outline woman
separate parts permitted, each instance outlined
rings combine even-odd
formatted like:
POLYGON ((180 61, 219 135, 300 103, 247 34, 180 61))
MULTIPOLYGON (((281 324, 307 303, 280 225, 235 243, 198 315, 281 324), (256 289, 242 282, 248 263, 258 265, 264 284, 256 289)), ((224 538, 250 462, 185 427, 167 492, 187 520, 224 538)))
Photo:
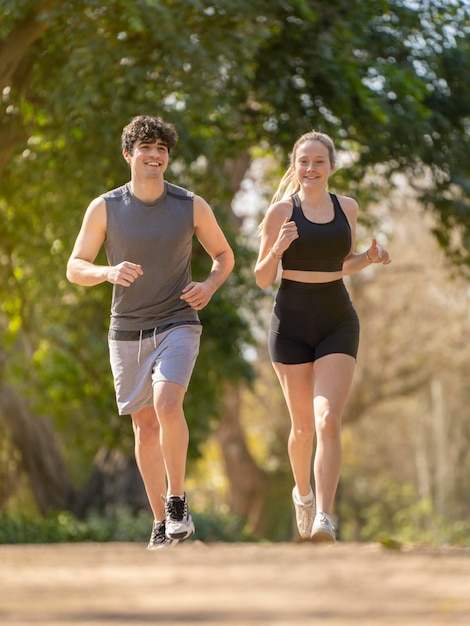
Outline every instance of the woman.
POLYGON ((274 305, 269 334, 269 348, 271 359, 282 389, 291 418, 288 452, 295 483, 292 494, 300 537, 317 541, 335 542, 334 528, 330 517, 341 470, 341 419, 351 388, 359 341, 359 321, 343 282, 343 275, 353 274, 374 263, 390 264, 389 254, 374 239, 366 252, 354 253, 358 205, 354 199, 328 193, 328 181, 336 166, 335 148, 331 138, 323 133, 312 131, 301 136, 294 145, 289 167, 282 179, 261 226, 261 244, 255 271, 257 285, 264 289, 276 280, 280 260, 282 265, 281 281, 274 305), (315 433, 317 440, 314 462, 315 496, 311 486, 313 444, 315 433))

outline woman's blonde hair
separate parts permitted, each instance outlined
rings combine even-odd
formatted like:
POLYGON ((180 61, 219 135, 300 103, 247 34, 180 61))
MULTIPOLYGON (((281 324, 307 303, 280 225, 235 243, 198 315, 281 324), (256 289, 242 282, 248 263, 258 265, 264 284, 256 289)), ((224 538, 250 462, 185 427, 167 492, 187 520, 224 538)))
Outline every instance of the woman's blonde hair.
POLYGON ((289 166, 282 178, 276 191, 272 199, 271 204, 292 196, 300 190, 300 184, 295 172, 295 161, 297 149, 305 142, 311 140, 315 140, 320 142, 327 148, 331 166, 335 170, 336 162, 336 153, 333 140, 326 134, 317 130, 313 130, 304 134, 298 138, 294 145, 291 153, 289 166))

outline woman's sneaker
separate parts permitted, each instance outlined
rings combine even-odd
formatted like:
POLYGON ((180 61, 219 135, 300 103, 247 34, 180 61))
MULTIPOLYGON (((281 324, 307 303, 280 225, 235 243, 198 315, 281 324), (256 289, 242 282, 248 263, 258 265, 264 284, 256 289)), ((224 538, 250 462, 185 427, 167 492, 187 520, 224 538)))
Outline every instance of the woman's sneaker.
POLYGON ((176 496, 170 496, 165 498, 166 528, 166 535, 168 539, 174 539, 179 540, 188 538, 194 534, 195 530, 191 515, 188 508, 186 494, 184 494, 183 498, 176 496))
POLYGON ((336 540, 335 536, 334 527, 330 518, 327 514, 323 512, 319 512, 315 517, 313 525, 311 536, 312 541, 317 542, 327 542, 334 543, 336 540))
POLYGON ((165 520, 161 521, 154 521, 150 538, 147 548, 149 550, 156 550, 175 546, 178 542, 178 540, 169 539, 166 535, 166 524, 165 520))
POLYGON ((296 486, 292 492, 292 497, 294 505, 298 532, 303 539, 311 539, 312 528, 315 517, 315 500, 312 493, 312 501, 306 504, 299 501, 298 499, 296 486))

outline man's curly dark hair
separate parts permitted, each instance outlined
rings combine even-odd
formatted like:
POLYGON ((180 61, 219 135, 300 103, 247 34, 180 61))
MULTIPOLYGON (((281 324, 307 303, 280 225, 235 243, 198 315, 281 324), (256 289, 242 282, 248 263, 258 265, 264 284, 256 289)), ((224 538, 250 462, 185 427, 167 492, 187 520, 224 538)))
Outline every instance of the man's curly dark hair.
POLYGON ((121 148, 131 154, 133 153, 134 144, 138 141, 145 141, 154 142, 158 140, 162 141, 167 147, 169 151, 175 146, 178 140, 178 135, 176 129, 173 124, 166 122, 160 117, 156 117, 145 115, 140 115, 133 118, 123 129, 121 139, 121 148))

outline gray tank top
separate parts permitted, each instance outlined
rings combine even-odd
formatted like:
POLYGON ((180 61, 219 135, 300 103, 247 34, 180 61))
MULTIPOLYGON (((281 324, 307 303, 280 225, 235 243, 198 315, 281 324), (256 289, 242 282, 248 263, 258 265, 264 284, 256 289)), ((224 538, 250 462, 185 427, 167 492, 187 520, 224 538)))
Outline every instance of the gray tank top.
POLYGON ((165 181, 164 193, 155 203, 145 204, 132 194, 129 183, 102 195, 106 203, 107 235, 104 245, 109 264, 116 265, 123 261, 128 261, 142 265, 143 275, 128 287, 113 285, 110 329, 136 331, 183 323, 199 324, 198 313, 180 298, 182 290, 191 280, 191 259, 194 224, 193 210, 194 194, 165 181))

